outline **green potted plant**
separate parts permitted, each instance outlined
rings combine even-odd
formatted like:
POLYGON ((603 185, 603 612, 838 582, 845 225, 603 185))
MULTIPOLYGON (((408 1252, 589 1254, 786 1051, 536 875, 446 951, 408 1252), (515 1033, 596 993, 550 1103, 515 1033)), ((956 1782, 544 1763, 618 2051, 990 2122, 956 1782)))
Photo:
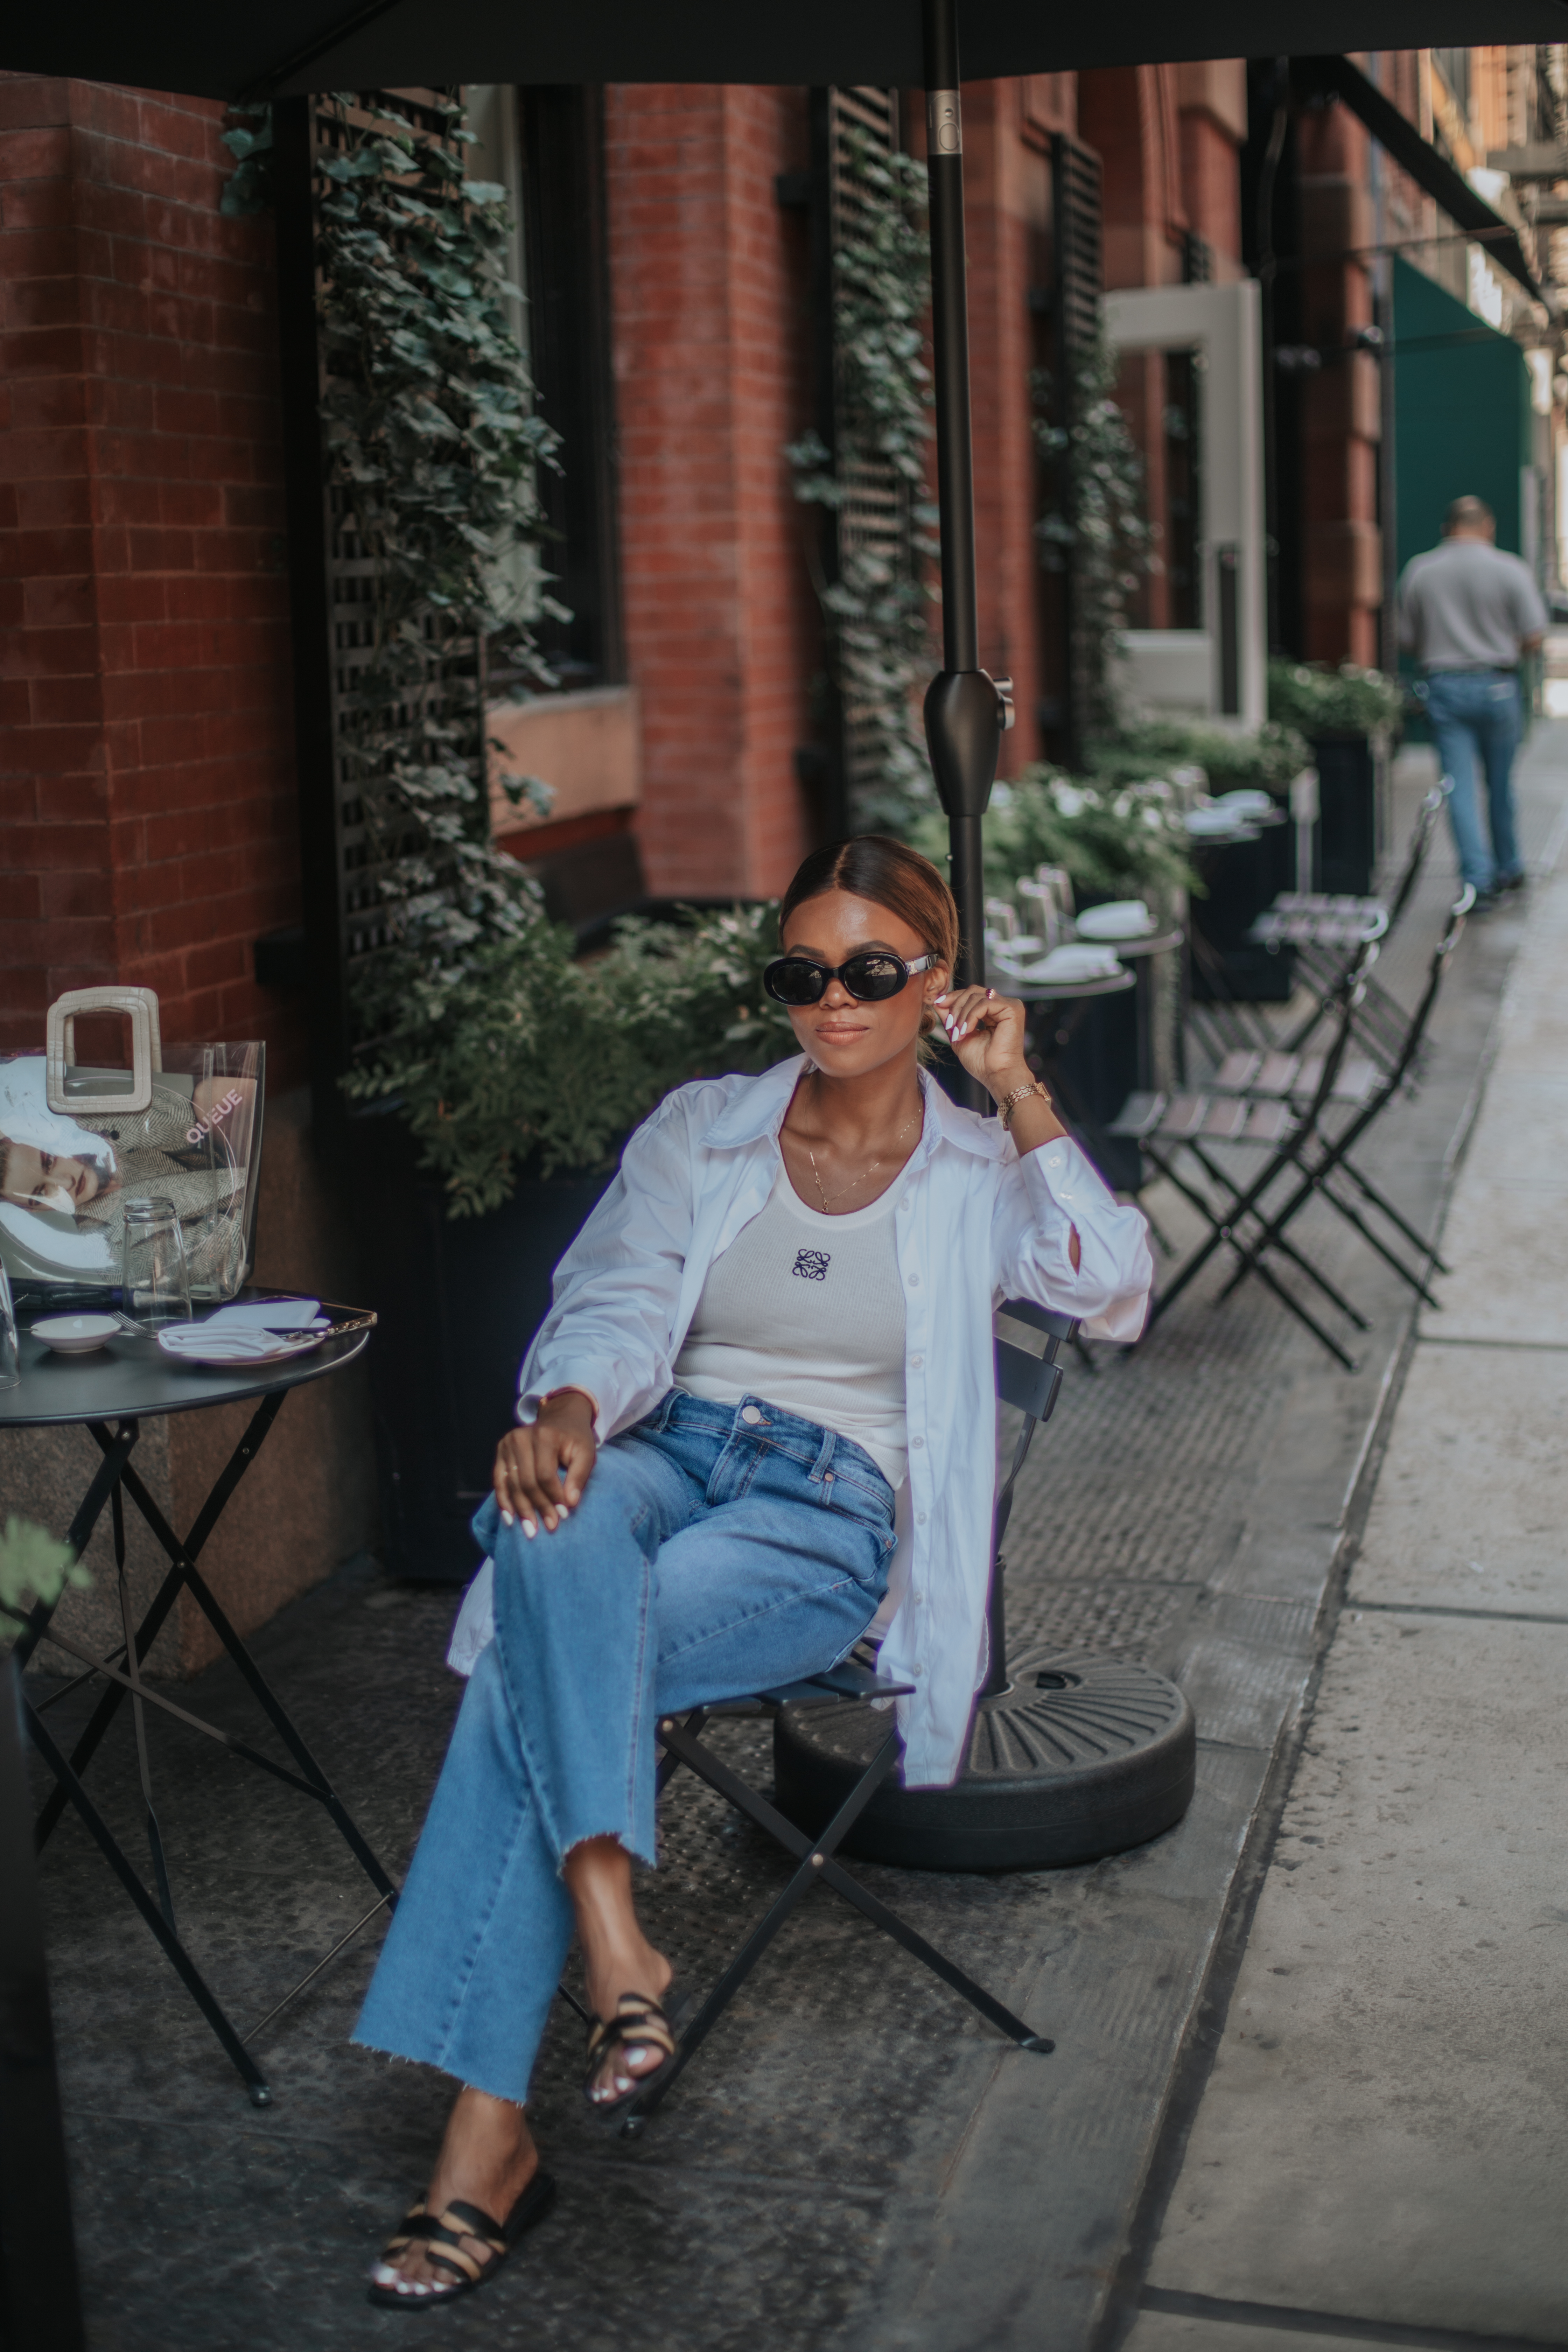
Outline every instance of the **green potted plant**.
POLYGON ((363 1228, 381 1278, 375 1398, 386 1557, 399 1572, 418 1577, 466 1575, 475 1563, 467 1522, 487 1488, 495 1442, 511 1414, 519 1360, 549 1307, 553 1267, 611 1180, 625 1137, 669 1089, 695 1076, 764 1067, 795 1048, 787 1016, 763 993, 760 971, 775 950, 776 907, 766 903, 667 923, 626 920, 604 953, 579 959, 572 932, 536 915, 510 937, 480 943, 465 959, 410 978, 403 1001, 348 1079, 359 1142, 380 1170, 363 1188, 363 1228))
MULTIPOLYGON (((1162 922, 1178 916, 1183 892, 1194 882, 1179 792, 1148 766, 1136 782, 1075 777, 1041 764, 994 788, 984 831, 987 892, 1003 896, 1045 864, 1066 869, 1079 908, 1112 898, 1143 897, 1162 922)), ((935 814, 920 816, 908 827, 908 838, 941 866, 947 856, 947 826, 935 814)))
POLYGON ((1377 850, 1378 772, 1401 726, 1404 692, 1398 681, 1379 671, 1346 663, 1336 667, 1277 660, 1269 665, 1268 693, 1270 719, 1297 730, 1310 743, 1319 779, 1319 807, 1312 887, 1330 892, 1366 897, 1373 887, 1377 850))

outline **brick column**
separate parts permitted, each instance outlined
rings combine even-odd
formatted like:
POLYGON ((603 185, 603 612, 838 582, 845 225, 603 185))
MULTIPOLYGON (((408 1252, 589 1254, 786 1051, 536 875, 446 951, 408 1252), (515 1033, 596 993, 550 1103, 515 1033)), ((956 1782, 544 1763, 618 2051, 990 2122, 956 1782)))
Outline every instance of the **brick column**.
POLYGON ((250 947, 258 934, 298 919, 299 900, 270 222, 225 220, 217 209, 228 167, 217 104, 79 82, 0 75, 0 716, 6 735, 0 780, 7 836, 0 1045, 41 1045, 46 1003, 65 988, 117 979, 157 988, 170 1040, 264 1035, 271 1047, 274 1087, 303 1073, 302 1013, 255 988, 250 947))
POLYGON ((1042 755, 1038 711, 1043 685, 1043 577, 1037 528, 1041 509, 1039 467, 1034 445, 1030 374, 1036 352, 1028 289, 1049 283, 1050 171, 1048 130, 1037 110, 1061 100, 1056 85, 1067 76, 973 83, 963 90, 965 189, 981 661, 994 675, 1011 675, 1015 688, 1016 727, 1003 740, 998 772, 1006 777, 1042 755))
POLYGON ((1243 273, 1238 152, 1247 137, 1247 104, 1245 60, 1237 58, 1185 63, 1175 68, 1183 197, 1191 229, 1210 246, 1216 278, 1231 280, 1243 273))
POLYGON ((643 718, 643 796, 638 829, 649 885, 655 892, 771 892, 782 888, 811 840, 806 799, 794 773, 794 750, 809 738, 809 682, 821 663, 819 624, 806 567, 807 512, 795 503, 782 449, 810 420, 805 241, 797 223, 776 205, 775 175, 805 162, 805 116, 802 92, 729 86, 616 86, 606 93, 606 153, 626 642, 643 718))
POLYGON ((1310 659, 1375 664, 1378 658, 1378 614, 1383 591, 1377 482, 1381 424, 1377 362, 1369 352, 1346 349, 1354 330, 1372 321, 1372 281, 1364 260, 1345 258, 1373 243, 1367 132, 1344 106, 1300 114, 1297 127, 1303 268, 1301 314, 1305 341, 1326 353, 1326 362, 1302 387, 1302 500, 1304 562, 1303 654, 1310 659))

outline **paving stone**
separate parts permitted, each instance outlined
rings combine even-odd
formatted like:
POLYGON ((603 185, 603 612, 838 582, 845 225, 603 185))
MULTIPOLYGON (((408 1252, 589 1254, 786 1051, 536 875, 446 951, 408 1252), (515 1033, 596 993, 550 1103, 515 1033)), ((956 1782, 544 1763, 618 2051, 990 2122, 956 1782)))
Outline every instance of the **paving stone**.
POLYGON ((1351 1581, 1351 1600, 1568 1615, 1568 1461, 1563 1440, 1568 1423, 1568 1351, 1425 1344, 1415 1349, 1351 1581))
POLYGON ((1291 2331, 1282 2335, 1277 2327, 1239 2325, 1227 2318, 1220 2322, 1211 2316, 1193 2317, 1143 2310, 1118 2352, 1345 2352, 1345 2336, 1291 2331))
POLYGON ((1342 1622, 1215 2063, 1149 2274, 1154 2286, 1394 2323, 1561 2341, 1568 2330, 1562 2191, 1563 2116, 1568 2102, 1568 2056, 1550 2021, 1560 2012, 1567 1919, 1568 1826, 1560 1800, 1568 1747, 1562 1696, 1568 1672, 1568 1627, 1351 1612, 1342 1622))

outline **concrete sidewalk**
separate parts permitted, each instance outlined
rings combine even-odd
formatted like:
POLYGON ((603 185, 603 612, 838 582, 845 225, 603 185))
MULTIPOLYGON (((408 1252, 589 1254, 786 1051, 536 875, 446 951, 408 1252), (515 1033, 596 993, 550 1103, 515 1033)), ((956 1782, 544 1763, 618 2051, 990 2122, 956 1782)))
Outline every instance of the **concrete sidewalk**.
MULTIPOLYGON (((1178 2102, 1268 1853, 1343 1548, 1343 1514, 1407 1349, 1411 1294, 1337 1215, 1310 1203, 1298 1236, 1372 1322, 1349 1374, 1256 1282, 1218 1305, 1226 1270, 1216 1262, 1133 1355, 1072 1366, 1048 1438, 1030 1457, 1009 1532, 1009 1616, 1016 1671, 1035 1648, 1086 1646, 1152 1664, 1186 1689, 1200 1722, 1198 1790, 1187 1819, 1150 1846, 1068 1871, 955 1876, 862 1866, 868 1885, 1058 2042, 1048 2062, 1014 2053, 929 1975, 826 1898, 802 1908, 644 2141, 607 2140, 581 2103, 581 2032, 562 2009, 544 2042, 531 2105, 563 2192, 557 2215, 493 2290, 432 2322, 445 2352, 617 2352, 630 2343, 677 2352, 1085 2352, 1097 2344, 1151 2168, 1161 2179, 1173 2080, 1178 2102)), ((348 2041, 377 1944, 373 1925, 255 2037, 277 2104, 251 2112, 225 2058, 76 1822, 67 1819, 47 1848, 41 1879, 93 2352, 371 2352, 406 2327, 363 2302, 363 2267, 426 2173, 449 2095, 444 2077, 378 2060, 348 2041)), ((153 1729, 160 1823, 190 1948, 243 2028, 340 1940, 368 1900, 329 1823, 280 1783, 162 1723, 153 1729)), ((443 1665, 452 1589, 398 1584, 361 1560, 281 1613, 254 1649, 373 1845, 395 1873, 411 1849, 448 1733, 458 1688, 443 1665)), ((1425 1233, 1436 1221, 1525 919, 1511 906, 1467 931, 1436 1008, 1424 1085, 1368 1139, 1366 1167, 1425 1233)), ((642 1886, 650 1931, 690 1984, 710 1985, 788 1872, 782 1854, 683 1775, 661 1815, 661 1869, 642 1886)), ((1418 995, 1456 883, 1444 837, 1379 971, 1406 1008, 1418 995)), ((1521 839, 1539 873, 1568 781, 1568 722, 1539 728, 1520 768, 1521 839)), ((92 1763, 93 1793, 131 1853, 145 1852, 134 1743, 123 1714, 92 1763)), ((254 1740, 256 1708, 226 1662, 187 1686, 198 1713, 254 1740)), ((1414 751, 1398 763, 1392 844, 1405 843, 1431 758, 1414 751)), ((766 1782, 767 1729, 742 1721, 720 1734, 736 1767, 766 1782)), ((55 1687, 55 1736, 69 1746, 94 1697, 55 1687)), ((1150 1203, 1178 1247, 1197 1222, 1178 1197, 1150 1203)))
POLYGON ((1445 1224, 1443 1311, 1423 1315, 1234 1993, 1155 2244, 1125 2352, 1284 2352, 1360 2341, 1452 2347, 1568 2344, 1568 2053, 1562 2026, 1568 1979, 1568 867, 1555 856, 1537 894, 1499 1019, 1494 1056, 1445 1224))

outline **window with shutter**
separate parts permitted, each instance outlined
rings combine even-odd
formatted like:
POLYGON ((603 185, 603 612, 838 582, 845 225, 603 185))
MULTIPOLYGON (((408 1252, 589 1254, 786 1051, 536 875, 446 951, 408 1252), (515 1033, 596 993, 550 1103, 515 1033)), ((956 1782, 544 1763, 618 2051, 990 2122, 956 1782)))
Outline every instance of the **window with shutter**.
MULTIPOLYGON (((861 558, 870 558, 895 583, 913 580, 917 566, 912 488, 884 456, 858 443, 842 400, 841 358, 833 338, 835 257, 866 221, 866 194, 854 168, 851 142, 858 136, 889 154, 900 146, 900 97, 896 89, 858 85, 814 92, 812 195, 817 261, 815 309, 826 329, 818 376, 818 432, 832 454, 839 503, 823 512, 821 564, 826 582, 839 580, 861 558)), ((821 793, 823 831, 830 835, 850 830, 859 797, 886 784, 886 727, 872 708, 858 701, 851 680, 834 679, 822 717, 829 740, 821 793)))
MULTIPOLYGON (((1102 203, 1100 163, 1094 151, 1065 133, 1057 133, 1053 142, 1054 289, 1049 311, 1054 329, 1050 358, 1053 422, 1064 429, 1070 425, 1073 386, 1078 367, 1100 340, 1102 284, 1102 203)), ((1085 629, 1082 604, 1073 593, 1074 551, 1069 540, 1062 550, 1061 595, 1056 601, 1060 644, 1051 667, 1063 680, 1055 749, 1068 766, 1080 765, 1086 717, 1091 700, 1094 652, 1085 629)), ((1063 466, 1058 488, 1058 506, 1070 530, 1073 519, 1070 469, 1063 466)))
MULTIPOLYGON (((416 828, 402 838, 381 806, 373 824, 352 740, 375 641, 376 560, 357 534, 352 488, 330 478, 321 420, 331 391, 332 345, 320 331, 321 168, 382 110, 400 115, 423 135, 447 143, 465 173, 505 185, 518 226, 510 265, 521 285, 512 328, 530 354, 543 417, 563 434, 562 473, 540 467, 549 591, 573 617, 543 620, 533 635, 564 687, 616 679, 620 660, 614 525, 597 92, 491 86, 477 91, 480 149, 455 139, 447 90, 361 91, 346 109, 336 99, 283 100, 277 110, 277 207, 305 926, 304 961, 311 1002, 313 1114, 320 1137, 338 1138, 344 1115, 339 1083, 353 1055, 355 978, 387 942, 386 883, 393 867, 422 845, 416 828)), ((417 689, 389 716, 416 738, 458 725, 470 742, 484 740, 487 701, 538 681, 534 672, 492 664, 486 642, 432 602, 416 618, 426 652, 417 689)), ((489 836, 482 794, 474 804, 475 837, 489 836)), ((538 549, 519 545, 519 562, 541 570, 538 549)))

